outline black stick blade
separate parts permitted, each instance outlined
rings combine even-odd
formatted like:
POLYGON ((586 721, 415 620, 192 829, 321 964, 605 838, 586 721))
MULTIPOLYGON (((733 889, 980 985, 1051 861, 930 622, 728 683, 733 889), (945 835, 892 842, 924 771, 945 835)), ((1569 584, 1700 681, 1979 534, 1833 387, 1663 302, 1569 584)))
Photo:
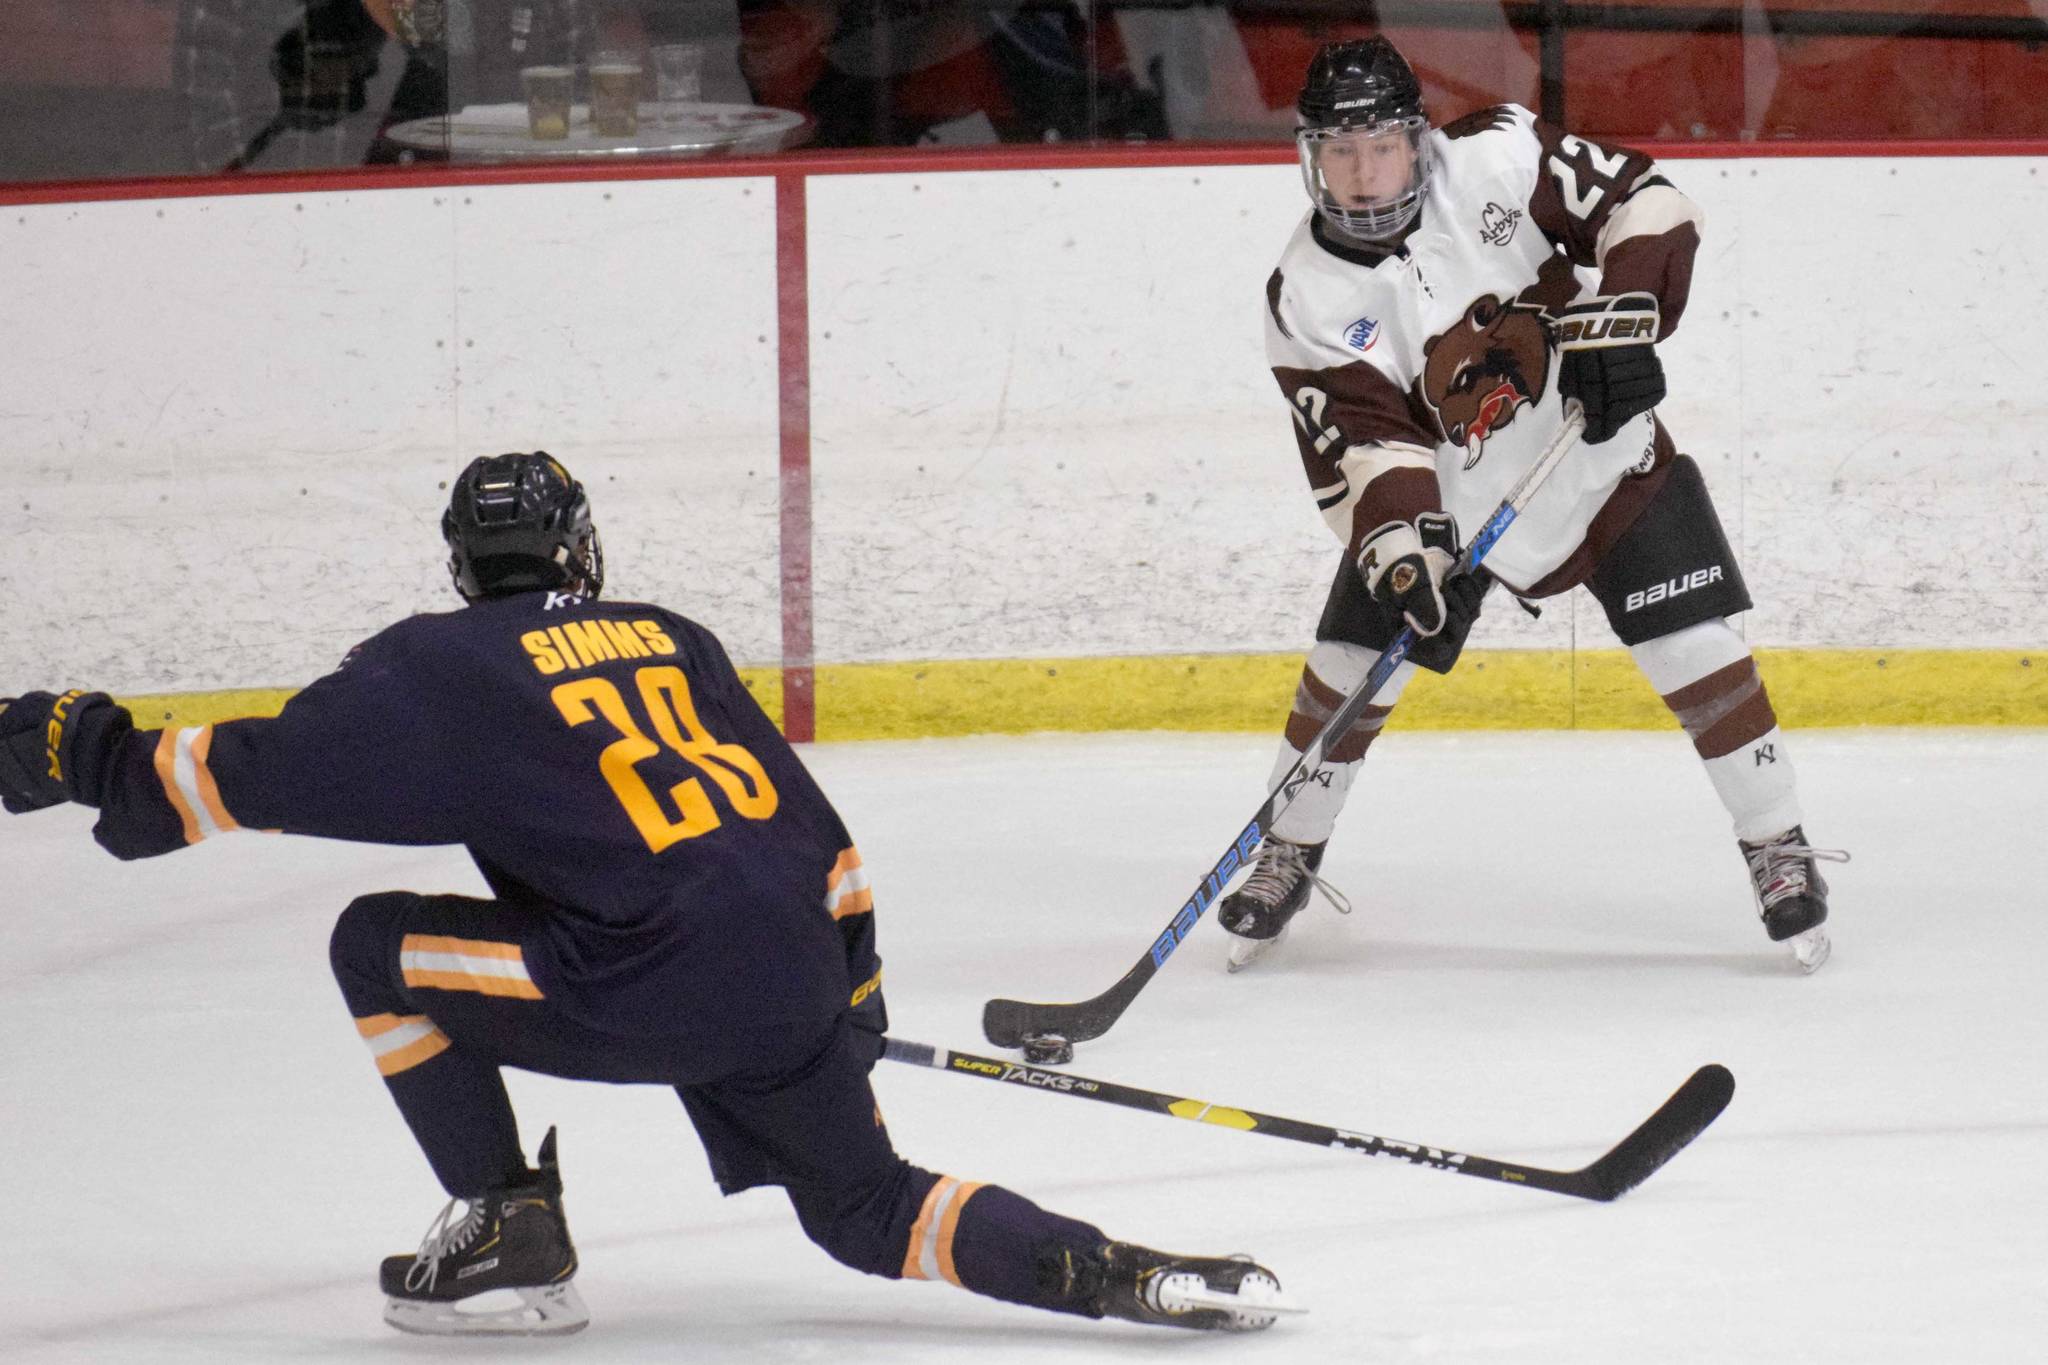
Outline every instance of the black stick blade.
POLYGON ((1106 1033, 1121 1013, 1121 1007, 1103 999, 1073 1004, 1037 1004, 1001 998, 984 1002, 983 1033, 989 1042, 999 1047, 1020 1048, 1026 1037, 1043 1033, 1054 1033, 1076 1042, 1088 1041, 1106 1033))
POLYGON ((1717 1063, 1701 1067, 1648 1119, 1601 1158, 1573 1175, 1584 1182, 1584 1189, 1573 1192, 1602 1201, 1611 1201, 1642 1183, 1703 1132, 1725 1110, 1735 1090, 1732 1072, 1717 1063))
POLYGON ((1025 1002, 999 998, 985 1001, 982 1025, 985 1038, 993 1045, 1008 1048, 1020 1047, 1026 1032, 1032 1006, 1025 1002))
POLYGON ((983 1033, 990 1042, 1002 1047, 1021 1047, 1025 1038, 1042 1033, 1056 1034, 1076 1043, 1098 1038, 1110 1029, 1150 978, 1158 972, 1158 959, 1150 955, 1131 968, 1114 986, 1092 999, 1070 1003, 1032 1003, 1000 998, 984 1002, 983 1033))

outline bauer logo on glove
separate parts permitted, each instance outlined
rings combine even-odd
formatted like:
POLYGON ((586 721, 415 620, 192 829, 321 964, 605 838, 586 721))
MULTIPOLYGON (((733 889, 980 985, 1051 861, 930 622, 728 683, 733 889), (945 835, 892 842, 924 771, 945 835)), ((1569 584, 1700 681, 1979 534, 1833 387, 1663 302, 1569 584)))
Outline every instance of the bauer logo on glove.
POLYGON ((104 693, 73 690, 57 695, 42 690, 0 700, 0 808, 21 815, 72 800, 98 805, 99 778, 105 766, 108 748, 125 730, 129 716, 104 693))
POLYGON ((1646 292, 1591 298, 1564 308, 1553 320, 1553 334, 1561 356, 1558 386, 1563 397, 1580 401, 1586 416, 1584 442, 1598 445, 1610 439, 1630 420, 1654 408, 1666 395, 1665 377, 1653 346, 1660 332, 1660 310, 1656 299, 1646 292))
POLYGON ((1587 304, 1567 308, 1557 324, 1556 337, 1560 350, 1597 348, 1656 341, 1659 324, 1658 308, 1648 294, 1633 294, 1611 299, 1594 299, 1587 304))

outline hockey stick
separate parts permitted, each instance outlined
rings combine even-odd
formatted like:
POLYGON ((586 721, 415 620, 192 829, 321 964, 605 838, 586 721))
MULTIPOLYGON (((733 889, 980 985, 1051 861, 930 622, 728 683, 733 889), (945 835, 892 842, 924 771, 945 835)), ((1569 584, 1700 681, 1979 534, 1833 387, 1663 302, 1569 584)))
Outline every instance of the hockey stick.
POLYGON ((1701 1067, 1646 1120, 1599 1159, 1574 1171, 1550 1170, 1205 1102, 1012 1062, 957 1052, 887 1037, 882 1055, 888 1060, 1054 1092, 1243 1131, 1261 1133, 1314 1145, 1395 1159, 1437 1170, 1509 1183, 1595 1201, 1612 1201, 1644 1181, 1699 1135, 1725 1109, 1734 1091, 1733 1073, 1717 1063, 1701 1067))
MULTIPOLYGON (((1019 1047, 1027 1037, 1050 1033, 1072 1042, 1096 1038, 1107 1032, 1178 947, 1237 872, 1250 865, 1265 833, 1308 783, 1330 745, 1346 734, 1420 639, 1412 626, 1404 625, 1389 646, 1379 655, 1363 682, 1346 697, 1155 940, 1145 955, 1103 994, 1075 1003, 1033 1003, 997 997, 984 1003, 983 1032, 988 1041, 1001 1047, 1019 1047)), ((1473 537, 1453 565, 1452 574, 1476 569, 1562 460, 1584 429, 1585 416, 1577 401, 1567 401, 1565 418, 1556 436, 1473 537)))
POLYGON ((220 174, 230 174, 243 171, 261 155, 275 138, 289 126, 287 115, 280 113, 274 117, 252 137, 242 150, 221 169, 220 174))

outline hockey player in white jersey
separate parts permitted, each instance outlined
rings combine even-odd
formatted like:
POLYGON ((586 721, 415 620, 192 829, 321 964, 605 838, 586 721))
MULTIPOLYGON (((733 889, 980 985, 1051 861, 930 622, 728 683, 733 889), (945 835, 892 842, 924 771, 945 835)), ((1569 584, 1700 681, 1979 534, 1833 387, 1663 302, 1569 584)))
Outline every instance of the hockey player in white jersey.
POLYGON ((1585 585, 1691 739, 1732 821, 1765 930, 1811 972, 1828 956, 1826 888, 1815 862, 1847 856, 1808 845, 1788 747, 1748 647, 1726 618, 1752 605, 1696 464, 1677 450, 1653 411, 1666 389, 1655 345, 1675 329, 1686 305, 1702 215, 1644 153, 1587 142, 1506 104, 1431 129, 1415 74, 1386 39, 1327 45, 1313 60, 1299 103, 1299 160, 1312 203, 1266 286, 1268 363, 1292 411, 1300 452, 1319 510, 1344 547, 1270 781, 1279 782, 1405 622, 1424 637, 1274 822, 1248 880, 1219 907, 1235 971, 1271 946, 1321 882, 1321 856, 1364 757, 1417 666, 1450 671, 1493 576, 1526 603, 1585 585), (1560 431, 1567 398, 1583 405, 1585 432, 1474 575, 1452 574, 1459 526, 1478 527, 1560 431))

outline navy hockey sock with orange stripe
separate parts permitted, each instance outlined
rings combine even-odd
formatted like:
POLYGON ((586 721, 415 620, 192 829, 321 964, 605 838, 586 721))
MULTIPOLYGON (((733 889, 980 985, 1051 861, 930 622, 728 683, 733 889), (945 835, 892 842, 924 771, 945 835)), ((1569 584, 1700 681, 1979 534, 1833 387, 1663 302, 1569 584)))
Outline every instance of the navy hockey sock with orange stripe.
POLYGON ((962 1211, 953 1245, 953 1260, 962 1286, 1001 1300, 1063 1312, 1093 1314, 1062 1292, 1065 1279, 1055 1272, 1063 1254, 1093 1253, 1108 1240, 1096 1226, 1047 1211, 1001 1186, 983 1186, 962 1211))
POLYGON ((330 962, 346 1003, 388 1089, 446 1192, 464 1199, 523 1175, 526 1168, 509 1099, 497 1067, 480 1059, 442 1031, 428 1015, 419 1011, 390 973, 402 914, 409 896, 397 893, 359 898, 340 916, 330 941, 330 962))
POLYGON ((1092 1252, 1107 1240, 1095 1226, 1049 1212, 1005 1188, 933 1176, 911 1228, 901 1273, 904 1278, 941 1279, 977 1293, 1006 1301, 1057 1311, 1087 1312, 1060 1293, 1061 1277, 1045 1274, 1044 1267, 1065 1252, 1092 1252))
POLYGON ((524 1175, 526 1166, 507 1092, 497 1068, 477 1062, 458 1045, 451 1045, 431 1060, 384 1078, 388 1089, 445 1191, 454 1197, 468 1198, 524 1175))

